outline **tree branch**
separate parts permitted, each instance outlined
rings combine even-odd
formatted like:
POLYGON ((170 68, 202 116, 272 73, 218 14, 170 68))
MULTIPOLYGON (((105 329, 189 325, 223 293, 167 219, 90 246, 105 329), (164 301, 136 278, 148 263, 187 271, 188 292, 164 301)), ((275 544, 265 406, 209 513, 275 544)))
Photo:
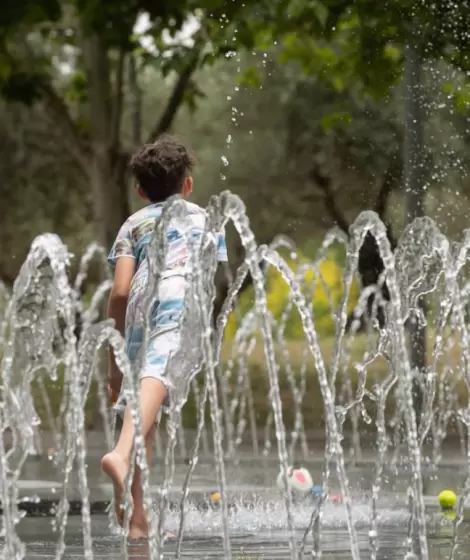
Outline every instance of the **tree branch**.
POLYGON ((89 158, 90 152, 89 147, 82 137, 76 125, 71 116, 68 108, 66 104, 56 91, 50 82, 44 82, 39 86, 43 96, 43 102, 57 123, 58 118, 59 125, 64 132, 66 139, 68 139, 67 146, 80 165, 86 170, 89 163, 89 158))
POLYGON ((332 219, 340 229, 341 229, 347 234, 349 234, 349 230, 350 224, 338 206, 336 200, 331 184, 331 179, 320 172, 317 166, 314 166, 309 175, 311 180, 320 188, 323 193, 325 207, 332 219))
POLYGON ((129 84, 132 100, 132 122, 131 126, 132 134, 132 141, 134 145, 140 145, 142 134, 141 130, 142 118, 142 92, 138 82, 135 57, 130 54, 129 61, 129 84))
POLYGON ((115 93, 112 111, 111 136, 111 144, 114 150, 118 150, 120 143, 120 137, 122 117, 124 98, 124 92, 123 88, 124 78, 124 70, 126 55, 125 51, 121 47, 118 56, 115 78, 115 93))
POLYGON ((157 137, 170 129, 177 112, 183 101, 186 90, 190 82, 192 76, 198 66, 201 50, 201 46, 195 46, 194 50, 190 59, 179 75, 174 87, 171 95, 161 117, 152 130, 147 141, 149 143, 154 142, 157 137))
POLYGON ((399 164, 394 160, 389 166, 383 178, 377 197, 374 209, 383 222, 384 220, 390 195, 397 184, 399 180, 399 175, 401 175, 401 170, 399 170, 399 164))

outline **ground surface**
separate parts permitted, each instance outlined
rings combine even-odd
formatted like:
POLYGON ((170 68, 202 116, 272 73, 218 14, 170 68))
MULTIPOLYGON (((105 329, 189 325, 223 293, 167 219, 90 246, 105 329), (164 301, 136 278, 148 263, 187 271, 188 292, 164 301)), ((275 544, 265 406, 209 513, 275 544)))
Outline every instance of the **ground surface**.
MULTIPOLYGON (((272 559, 291 558, 288 543, 288 533, 282 529, 254 529, 250 517, 256 515, 259 523, 264 515, 262 511, 246 513, 240 513, 239 517, 231 531, 232 557, 237 560, 272 559)), ((379 543, 378 559, 385 560, 403 559, 405 555, 406 517, 403 510, 383 511, 382 525, 379 532, 379 543)), ((52 531, 49 518, 30 518, 22 522, 19 533, 27 545, 26 559, 37 560, 55 557, 56 548, 55 544, 56 536, 52 531)), ((210 526, 210 520, 207 518, 207 526, 188 530, 182 545, 181 557, 198 559, 209 558, 224 558, 222 540, 217 530, 210 526)), ((334 512, 330 511, 325 515, 321 535, 323 557, 333 560, 345 560, 351 558, 349 535, 343 521, 336 519, 334 512)), ((119 537, 110 535, 107 516, 92 516, 93 538, 93 560, 120 560, 125 557, 119 537)), ((79 517, 69 518, 66 552, 62 558, 66 560, 81 560, 85 558, 82 537, 82 525, 79 517)), ((428 540, 431 552, 430 560, 443 560, 449 558, 452 531, 451 527, 445 525, 434 529, 428 540)), ((469 525, 465 524, 459 529, 463 536, 459 540, 460 545, 454 558, 461 560, 470 560, 470 540, 468 536, 469 525)), ((367 527, 359 527, 358 534, 361 551, 361 560, 370 558, 368 534, 367 527)), ((150 558, 144 543, 128 546, 128 559, 150 558)), ((167 542, 163 551, 165 558, 175 558, 175 542, 167 542)), ((311 554, 312 540, 308 538, 306 552, 311 554)), ((298 531, 296 535, 298 542, 302 540, 303 532, 298 531)), ((302 524, 302 519, 296 519, 298 525, 302 524)))
MULTIPOLYGON (((284 506, 275 487, 275 481, 279 470, 277 456, 274 452, 268 457, 255 457, 249 448, 239 451, 237 463, 226 462, 226 473, 230 510, 229 525, 232 555, 235 560, 290 558, 289 537, 284 506)), ((223 527, 220 510, 209 507, 208 495, 217 488, 213 457, 200 456, 185 508, 185 530, 180 558, 224 558, 222 535, 223 527)), ((393 465, 390 459, 383 477, 379 503, 378 560, 404 558, 409 517, 407 509, 406 492, 410 482, 410 471, 404 462, 393 465)), ((437 470, 426 463, 422 471, 427 513, 430 560, 448 559, 453 533, 452 523, 443 519, 437 507, 437 493, 446 488, 453 488, 458 494, 469 470, 466 461, 457 448, 445 449, 443 461, 437 470)), ((91 518, 92 548, 85 554, 83 539, 83 523, 81 515, 70 515, 68 519, 64 554, 57 556, 66 560, 93 559, 119 560, 127 557, 122 547, 122 539, 111 531, 107 514, 93 514, 91 518)), ((361 460, 347 464, 348 482, 353 502, 353 509, 362 559, 369 558, 370 491, 375 467, 375 451, 366 449, 361 460)), ((39 458, 30 460, 23 467, 19 485, 20 496, 39 507, 54 500, 60 494, 62 475, 53 467, 53 449, 39 458)), ((326 559, 345 560, 352 557, 345 506, 329 503, 324 507, 320 534, 322 550, 326 559)), ((26 553, 23 557, 29 560, 56 558, 58 534, 54 529, 54 518, 36 516, 23 518, 17 526, 17 534, 26 545, 26 553)), ((99 461, 105 448, 102 436, 92 433, 88 435, 87 479, 92 511, 104 511, 111 494, 111 488, 100 472, 99 461)), ((295 541, 300 544, 315 505, 307 500, 294 507, 295 541)), ((316 484, 321 484, 323 465, 322 443, 312 443, 312 456, 300 462, 308 467, 316 484)), ((459 529, 458 544, 454 559, 470 560, 470 525, 465 520, 470 517, 469 511, 459 529)), ((170 502, 179 503, 181 489, 188 467, 184 458, 178 456, 170 502)), ((157 457, 152 471, 151 490, 155 495, 162 480, 162 458, 157 457)), ((127 558, 149 558, 143 542, 128 547, 127 558)), ((77 472, 73 471, 68 491, 68 499, 80 501, 77 472)), ((170 511, 166 517, 165 529, 178 532, 179 511, 170 511)), ((333 465, 331 477, 331 494, 340 494, 341 488, 333 465)), ((163 550, 165 558, 175 558, 176 542, 168 541, 163 550)), ((310 533, 306 541, 306 557, 310 558, 313 542, 310 533)), ((49 445, 46 436, 45 449, 49 445)))

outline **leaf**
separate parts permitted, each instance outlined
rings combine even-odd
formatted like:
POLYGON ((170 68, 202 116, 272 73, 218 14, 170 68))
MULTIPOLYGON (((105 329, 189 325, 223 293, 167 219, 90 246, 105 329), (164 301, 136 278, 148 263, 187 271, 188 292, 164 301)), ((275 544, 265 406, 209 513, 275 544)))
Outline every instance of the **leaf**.
POLYGON ((189 109, 190 113, 194 113, 197 108, 197 104, 198 100, 205 98, 205 95, 203 91, 199 89, 194 81, 191 81, 184 94, 184 103, 189 109))
POLYGON ((258 87, 262 84, 263 78, 262 74, 259 68, 253 67, 249 67, 238 79, 238 84, 244 86, 254 87, 258 87))
POLYGON ((352 116, 347 112, 336 112, 324 116, 320 122, 322 128, 324 132, 328 132, 334 129, 343 127, 352 124, 352 116))
POLYGON ((454 108, 456 112, 464 114, 468 113, 470 109, 470 83, 467 82, 462 84, 457 84, 448 82, 443 85, 443 90, 447 95, 452 97, 453 103, 454 108))
POLYGON ((331 81, 333 86, 336 91, 340 92, 344 90, 345 86, 343 79, 338 75, 334 76, 333 76, 331 81))
POLYGON ((76 119, 75 123, 78 130, 82 132, 85 132, 89 130, 89 119, 84 117, 80 117, 79 119, 76 119))
POLYGON ((19 101, 27 105, 32 105, 34 101, 38 100, 41 95, 40 87, 43 77, 39 74, 29 74, 19 71, 17 72, 12 72, 6 79, 0 80, 0 95, 10 101, 19 101))
POLYGON ((3 36, 7 29, 15 31, 19 25, 26 25, 28 26, 49 21, 57 21, 61 15, 61 6, 58 0, 22 0, 21 2, 16 0, 3 0, 0 12, 0 32, 3 36))
POLYGON ((66 89, 65 96, 69 101, 73 101, 81 103, 85 103, 88 98, 88 84, 86 76, 83 71, 76 71, 72 76, 68 88, 66 89))
POLYGON ((397 47, 396 45, 390 43, 388 44, 387 44, 384 50, 384 55, 389 59, 394 62, 399 62, 402 58, 402 50, 397 47))

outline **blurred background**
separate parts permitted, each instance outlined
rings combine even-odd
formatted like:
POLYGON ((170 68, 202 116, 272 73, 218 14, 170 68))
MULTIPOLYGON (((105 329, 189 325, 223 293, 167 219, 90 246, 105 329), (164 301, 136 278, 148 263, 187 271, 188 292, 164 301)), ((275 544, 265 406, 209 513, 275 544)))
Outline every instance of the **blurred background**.
POLYGON ((269 242, 277 232, 290 235, 307 254, 313 252, 327 229, 336 224, 345 230, 361 210, 374 208, 389 225, 396 240, 408 216, 425 211, 450 235, 456 235, 466 226, 470 135, 467 75, 470 66, 468 45, 469 9, 465 4, 441 1, 432 4, 394 0, 381 7, 371 0, 233 0, 110 1, 86 0, 39 0, 19 2, 7 0, 0 21, 0 209, 0 279, 11 284, 35 235, 47 231, 57 232, 77 255, 93 239, 109 246, 122 222, 139 203, 125 165, 135 147, 167 131, 177 134, 195 150, 199 163, 195 176, 195 202, 205 205, 211 195, 227 188, 244 198, 258 242, 269 242), (409 158, 420 176, 404 176, 409 158), (409 190, 420 199, 410 209, 409 190))
MULTIPOLYGON (((470 11, 467 2, 392 0, 383 5, 375 0, 107 0, 3 0, 0 17, 0 281, 11 286, 35 236, 46 231, 58 233, 76 256, 95 240, 109 248, 122 222, 140 206, 127 166, 130 154, 143 142, 151 142, 159 133, 172 132, 188 143, 198 158, 193 201, 206 206, 210 196, 228 188, 243 199, 258 243, 268 243, 278 234, 290 235, 306 258, 313 258, 327 231, 335 225, 347 235, 350 225, 362 210, 374 210, 387 225, 390 244, 395 247, 406 224, 426 213, 447 235, 457 240, 467 226, 470 185, 470 87, 468 83, 470 11)), ((383 266, 372 239, 363 247, 351 310, 361 287, 376 283, 383 266)), ((344 248, 332 248, 322 270, 336 302, 340 302, 344 248)), ((320 287, 314 293, 320 332, 331 335, 334 327, 326 294, 320 287)), ((229 232, 229 255, 234 268, 243 260, 243 249, 234 232, 229 232)), ((270 285, 271 310, 287 296, 275 283, 270 285)), ((84 290, 94 289, 100 270, 90 276, 84 290)), ((295 340, 298 322, 286 334, 295 340)), ((423 352, 411 360, 418 365, 425 359, 423 352)))

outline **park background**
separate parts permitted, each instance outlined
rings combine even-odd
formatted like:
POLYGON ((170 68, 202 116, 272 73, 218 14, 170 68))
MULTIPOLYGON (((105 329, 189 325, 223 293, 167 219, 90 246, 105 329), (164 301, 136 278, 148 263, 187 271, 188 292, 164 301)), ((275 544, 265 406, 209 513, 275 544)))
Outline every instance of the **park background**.
MULTIPOLYGON (((372 0, 268 0, 238 1, 202 0, 146 1, 48 0, 8 2, 0 20, 0 248, 0 280, 10 288, 35 236, 46 231, 57 232, 77 257, 93 241, 109 247, 125 218, 140 206, 126 164, 134 148, 164 132, 175 133, 195 151, 198 160, 193 201, 205 206, 212 195, 228 189, 243 198, 258 243, 268 243, 279 233, 293 238, 303 259, 313 259, 328 229, 337 225, 347 236, 349 226, 362 210, 373 209, 387 225, 390 243, 395 246, 405 226, 417 217, 428 214, 451 239, 460 239, 467 224, 469 194, 470 90, 468 86, 470 10, 465 3, 437 2, 433 4, 395 0, 382 5, 372 0)), ((326 292, 318 286, 313 295, 316 322, 327 361, 333 346, 334 325, 326 292)), ((341 298, 345 250, 339 245, 332 248, 322 266, 322 275, 338 304, 341 298)), ((367 245, 351 299, 351 310, 362 286, 375 282, 382 267, 374 245, 367 245)), ((266 420, 266 381, 261 350, 252 357, 252 387, 260 424, 266 420)), ((305 423, 312 428, 322 425, 323 407, 311 361, 305 423)), ((274 314, 281 312, 287 293, 282 281, 273 273, 268 279, 268 300, 274 314)), ((286 332, 294 370, 301 353, 301 326, 294 314, 286 332)), ((243 248, 233 230, 228 231, 229 258, 234 271, 243 260, 243 248)), ((85 286, 84 298, 92 293, 103 273, 97 264, 85 286)), ((49 390, 56 412, 60 401, 61 383, 50 383, 49 390)), ((292 423, 290 394, 284 378, 286 423, 292 423)), ((96 407, 90 399, 89 425, 97 427, 96 407)), ((241 309, 252 300, 249 287, 240 300, 241 309)), ((226 355, 234 329, 231 323, 227 336, 226 355)), ((352 351, 363 354, 359 336, 352 351)), ((187 406, 186 418, 194 417, 194 408, 187 406)), ((461 386, 462 400, 466 401, 466 388, 461 386)), ((385 364, 376 363, 377 375, 385 364)), ((427 359, 423 350, 417 362, 427 359)))

